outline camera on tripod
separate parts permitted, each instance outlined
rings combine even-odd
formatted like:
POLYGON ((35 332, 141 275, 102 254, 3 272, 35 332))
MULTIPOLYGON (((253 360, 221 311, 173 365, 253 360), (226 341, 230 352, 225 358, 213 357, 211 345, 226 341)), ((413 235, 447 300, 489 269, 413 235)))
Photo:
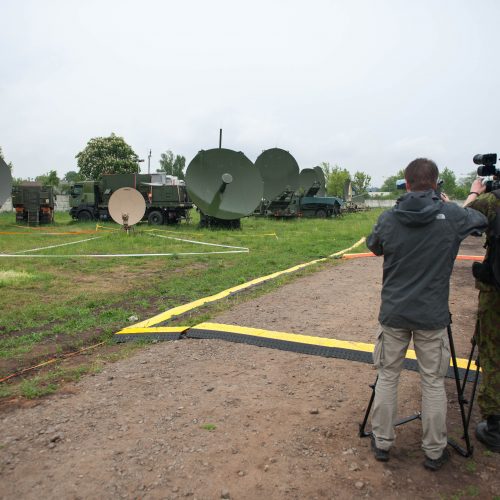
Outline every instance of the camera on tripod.
POLYGON ((488 178, 484 183, 486 187, 486 192, 490 192, 494 190, 500 189, 500 170, 496 168, 497 158, 497 154, 492 153, 488 154, 476 154, 473 158, 473 162, 478 165, 481 165, 477 169, 478 176, 488 178))

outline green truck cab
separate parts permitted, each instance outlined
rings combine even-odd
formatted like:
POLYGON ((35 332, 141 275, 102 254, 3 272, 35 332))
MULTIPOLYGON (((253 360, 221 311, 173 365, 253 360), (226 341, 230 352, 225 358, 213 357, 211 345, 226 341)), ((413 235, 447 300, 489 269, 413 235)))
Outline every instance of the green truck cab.
POLYGON ((70 214, 73 218, 83 222, 97 220, 107 221, 111 219, 108 208, 109 200, 112 194, 117 190, 123 187, 130 187, 139 191, 144 197, 146 204, 146 210, 143 220, 147 220, 151 224, 178 224, 180 220, 189 218, 189 210, 194 206, 188 196, 184 182, 175 177, 160 173, 154 174, 112 174, 104 175, 100 181, 84 181, 73 184, 70 190, 70 214))
POLYGON ((37 225, 45 223, 50 223, 54 222, 55 195, 53 186, 45 186, 36 182, 24 182, 20 184, 12 187, 12 203, 15 211, 17 223, 26 223, 30 225, 37 225))

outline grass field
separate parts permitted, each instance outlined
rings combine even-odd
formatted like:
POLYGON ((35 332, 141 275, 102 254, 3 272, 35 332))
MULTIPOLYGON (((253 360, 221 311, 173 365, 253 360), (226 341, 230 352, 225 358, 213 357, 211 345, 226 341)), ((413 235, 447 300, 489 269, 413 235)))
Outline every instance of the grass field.
MULTIPOLYGON (((242 219, 242 231, 197 229, 196 221, 176 227, 139 225, 129 236, 114 224, 106 223, 96 231, 96 223, 83 224, 72 222, 67 214, 56 213, 56 224, 36 228, 16 227, 13 214, 0 214, 0 254, 15 254, 23 257, 0 257, 0 379, 16 371, 52 357, 100 342, 108 345, 70 362, 54 363, 40 372, 0 384, 0 397, 24 396, 33 397, 52 392, 65 380, 72 380, 91 370, 97 370, 105 359, 124 355, 132 349, 130 345, 112 346, 113 333, 129 324, 128 320, 132 315, 142 320, 168 309, 217 292, 260 276, 320 257, 326 256, 351 245, 369 232, 379 212, 373 211, 345 215, 335 219, 303 219, 282 221, 253 218, 242 219), (88 255, 137 254, 171 254, 165 256, 92 258, 88 255), (172 238, 237 247, 241 249, 204 245, 172 238)), ((181 319, 183 324, 193 324, 207 319, 217 311, 230 305, 232 301, 223 301, 181 319)), ((278 279, 232 300, 244 300, 251 295, 263 293, 298 275, 278 279)), ((322 266, 315 266, 298 274, 318 271, 322 266)))

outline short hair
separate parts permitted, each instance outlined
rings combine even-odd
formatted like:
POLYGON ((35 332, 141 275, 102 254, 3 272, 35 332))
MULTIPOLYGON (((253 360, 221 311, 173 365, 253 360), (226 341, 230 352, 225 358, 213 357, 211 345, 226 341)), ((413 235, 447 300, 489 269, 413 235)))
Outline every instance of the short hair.
POLYGON ((431 189, 435 189, 438 181, 439 171, 435 162, 426 158, 417 158, 408 164, 405 170, 405 179, 410 185, 411 191, 425 191, 431 189))

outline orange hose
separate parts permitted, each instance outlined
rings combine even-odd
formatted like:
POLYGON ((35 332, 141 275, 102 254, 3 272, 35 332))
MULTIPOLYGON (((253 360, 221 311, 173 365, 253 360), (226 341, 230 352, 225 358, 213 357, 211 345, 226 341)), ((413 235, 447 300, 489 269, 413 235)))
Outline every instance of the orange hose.
POLYGON ((456 260, 469 261, 483 261, 485 257, 481 256, 477 256, 463 255, 458 255, 456 259, 456 260))
MULTIPOLYGON (((456 256, 456 260, 463 261, 483 261, 485 257, 481 256, 461 255, 456 256)), ((356 254, 344 254, 342 258, 347 259, 353 259, 367 257, 373 257, 376 255, 372 253, 358 253, 356 254)))
POLYGON ((365 253, 349 254, 345 254, 341 257, 347 259, 351 259, 367 257, 373 257, 376 255, 370 252, 369 253, 365 253))
POLYGON ((97 347, 104 344, 106 342, 101 342, 91 346, 86 347, 74 352, 66 354, 60 357, 50 359, 46 361, 36 365, 26 368, 0 379, 0 383, 10 379, 18 376, 22 374, 35 369, 55 362, 61 359, 65 359, 74 356, 83 352, 97 347))

